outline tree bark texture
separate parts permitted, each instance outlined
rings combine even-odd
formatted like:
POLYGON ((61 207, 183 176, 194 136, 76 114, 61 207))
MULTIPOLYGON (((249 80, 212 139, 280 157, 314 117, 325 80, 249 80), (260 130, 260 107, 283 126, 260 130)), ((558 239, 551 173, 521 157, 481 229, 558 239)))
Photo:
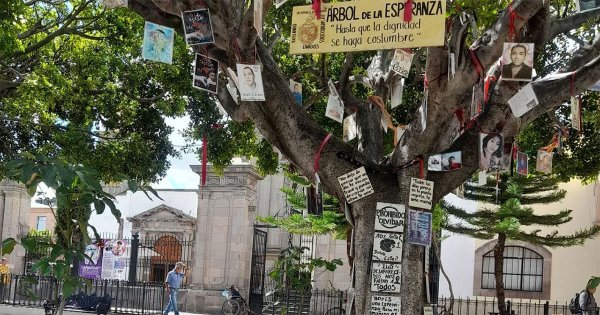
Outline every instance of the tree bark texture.
MULTIPOLYGON (((245 6, 245 2, 237 0, 174 1, 170 0, 130 0, 129 7, 149 21, 173 27, 182 32, 180 17, 182 11, 198 9, 204 5, 210 10, 215 38, 215 44, 196 46, 195 50, 218 60, 222 67, 217 97, 232 119, 240 121, 251 119, 262 135, 294 164, 307 177, 314 180, 316 170, 326 192, 343 199, 343 192, 336 178, 361 166, 365 168, 376 193, 350 204, 355 223, 355 284, 355 314, 369 314, 371 297, 370 282, 372 263, 371 259, 376 203, 381 202, 407 204, 410 178, 419 176, 418 167, 412 163, 421 159, 426 161, 430 155, 442 152, 462 151, 462 169, 453 171, 451 175, 441 172, 425 173, 426 179, 434 182, 434 203, 470 178, 479 169, 479 132, 500 132, 508 143, 512 141, 520 129, 539 116, 560 105, 570 97, 571 71, 576 73, 573 90, 576 95, 600 79, 600 37, 574 51, 573 58, 562 71, 564 76, 537 78, 532 84, 540 104, 519 118, 513 115, 507 101, 522 87, 519 83, 498 81, 490 85, 489 101, 474 127, 461 129, 464 122, 458 121, 456 111, 469 112, 471 88, 485 77, 486 72, 500 77, 499 61, 503 50, 503 43, 509 39, 509 10, 499 13, 497 21, 468 47, 464 45, 465 30, 456 29, 460 23, 450 23, 448 34, 453 34, 448 43, 456 55, 456 73, 454 79, 448 80, 447 71, 448 49, 444 47, 427 47, 426 77, 430 79, 427 88, 427 106, 426 129, 421 126, 419 114, 409 125, 403 137, 392 154, 383 159, 381 120, 382 110, 368 101, 355 98, 350 87, 360 81, 371 87, 384 101, 388 98, 389 84, 395 77, 388 69, 390 52, 377 52, 369 69, 369 76, 359 79, 350 77, 354 55, 348 52, 337 88, 345 103, 348 114, 356 112, 360 131, 359 148, 355 148, 336 137, 331 137, 321 153, 318 170, 314 169, 314 156, 328 133, 307 115, 302 108, 296 106, 286 78, 279 69, 267 45, 258 37, 252 25, 253 5, 245 6), (262 74, 266 101, 234 103, 225 86, 226 67, 235 68, 235 63, 252 63, 256 57, 256 62, 264 65, 262 74), (470 56, 475 55, 484 69, 484 73, 479 74, 470 56)), ((514 21, 515 30, 539 49, 558 34, 577 28, 588 19, 600 16, 600 9, 590 11, 566 18, 549 16, 549 1, 531 0, 516 0, 511 3, 512 10, 519 18, 514 21)), ((402 314, 421 314, 425 301, 423 270, 424 247, 407 244, 403 248, 402 277, 402 314)))
POLYGON ((499 233, 498 241, 494 248, 494 268, 495 286, 498 302, 498 309, 500 315, 509 315, 506 307, 504 286, 503 277, 504 253, 506 237, 506 233, 499 233))

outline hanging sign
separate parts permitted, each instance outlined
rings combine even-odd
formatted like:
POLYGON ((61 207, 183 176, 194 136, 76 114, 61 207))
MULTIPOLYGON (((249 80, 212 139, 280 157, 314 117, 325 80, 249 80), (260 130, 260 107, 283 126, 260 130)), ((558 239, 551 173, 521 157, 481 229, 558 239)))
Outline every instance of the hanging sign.
POLYGON ((538 153, 536 163, 536 171, 548 174, 552 173, 552 164, 553 154, 554 153, 543 150, 538 150, 538 153))
POLYGON ((344 142, 348 142, 356 138, 357 134, 356 113, 353 114, 348 116, 343 120, 343 140, 344 142))
POLYGON ((145 23, 143 44, 142 49, 142 58, 149 60, 172 64, 174 33, 174 29, 156 24, 146 21, 145 23))
POLYGON ((571 96, 571 114, 572 128, 578 131, 582 131, 581 110, 581 99, 577 96, 571 96))
POLYGON ((373 188, 367 175, 364 166, 338 177, 338 180, 348 203, 352 203, 357 200, 374 193, 373 188))
POLYGON ((376 315, 374 314, 381 315, 397 315, 401 314, 401 298, 393 296, 386 296, 372 295, 371 302, 371 314, 376 315))
POLYGON ((371 291, 380 292, 399 293, 401 288, 401 264, 377 263, 373 263, 371 285, 371 291))
POLYGON ((402 233, 404 229, 405 213, 405 206, 401 204, 394 204, 377 202, 376 209, 376 213, 375 230, 380 231, 397 232, 402 233))
POLYGON ((446 0, 412 0, 412 18, 410 22, 404 21, 403 16, 407 0, 384 0, 380 1, 358 0, 347 2, 323 3, 321 7, 321 19, 316 18, 311 5, 293 7, 290 46, 290 54, 360 51, 433 46, 443 46, 445 32, 446 0))
POLYGON ((434 182, 417 178, 411 178, 410 192, 409 197, 409 206, 427 209, 431 209, 432 205, 433 191, 434 182))
POLYGON ((405 51, 401 49, 396 49, 392 60, 390 66, 392 70, 404 77, 408 77, 414 54, 405 51))
POLYGON ((515 117, 520 117, 526 113, 539 104, 539 102, 531 84, 527 84, 508 101, 508 103, 515 117))
POLYGON ((394 233, 374 232, 374 239, 372 260, 377 261, 394 262, 398 263, 402 261, 402 256, 403 234, 399 233, 394 233))

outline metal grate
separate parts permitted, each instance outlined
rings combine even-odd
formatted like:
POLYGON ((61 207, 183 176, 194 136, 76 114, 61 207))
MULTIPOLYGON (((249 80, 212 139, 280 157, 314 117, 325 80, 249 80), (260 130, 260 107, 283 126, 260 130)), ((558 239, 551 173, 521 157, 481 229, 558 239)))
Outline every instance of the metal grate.
MULTIPOLYGON (((506 246, 504 250, 503 280, 505 290, 521 291, 538 292, 542 292, 543 274, 543 257, 537 253, 524 247, 518 246, 506 246)), ((494 266, 495 260, 493 254, 493 250, 483 255, 482 266, 482 289, 495 289, 494 266)))

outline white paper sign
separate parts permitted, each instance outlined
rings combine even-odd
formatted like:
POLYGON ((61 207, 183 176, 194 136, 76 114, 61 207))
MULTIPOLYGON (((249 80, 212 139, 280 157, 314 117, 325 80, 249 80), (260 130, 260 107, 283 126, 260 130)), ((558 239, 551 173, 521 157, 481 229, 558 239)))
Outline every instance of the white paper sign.
POLYGON ((375 230, 379 231, 396 232, 401 233, 404 231, 405 217, 405 205, 400 204, 396 204, 384 203, 378 202, 376 208, 376 213, 375 230))
POLYGON ((515 117, 520 117, 539 104, 539 102, 530 83, 526 85, 516 94, 512 98, 508 100, 510 107, 515 117))
POLYGON ((575 96, 571 96, 571 116, 572 128, 576 130, 581 131, 581 100, 579 97, 575 96))
POLYGON ((372 259, 375 261, 396 262, 402 262, 402 256, 403 234, 399 233, 393 233, 375 232, 374 234, 373 255, 372 259))
POLYGON ((371 304, 371 315, 401 315, 401 298, 393 296, 384 296, 372 295, 371 304))
POLYGON ((373 188, 367 175, 364 167, 361 167, 355 170, 338 177, 338 180, 348 203, 352 203, 357 200, 374 193, 373 188))
POLYGON ((372 274, 371 291, 380 292, 399 293, 401 288, 401 264, 377 263, 373 263, 372 274))
POLYGON ((356 119, 355 121, 356 114, 354 114, 347 116, 343 121, 343 141, 346 142, 353 140, 357 136, 357 132, 356 119))
POLYGON ((265 99, 263 84, 260 65, 237 64, 237 75, 239 79, 239 89, 240 97, 242 101, 264 101, 265 99))
POLYGON ((339 97, 331 95, 330 94, 328 99, 325 116, 330 118, 342 124, 343 120, 344 106, 342 102, 339 97))
POLYGON ((433 315, 433 307, 431 306, 424 306, 423 309, 423 314, 426 315, 433 315))
POLYGON ((414 54, 405 51, 401 49, 396 49, 394 55, 393 59, 390 65, 391 69, 399 74, 404 77, 408 77, 412 62, 414 54))
POLYGON ((400 79, 393 83, 392 87, 391 100, 391 107, 392 109, 402 104, 403 90, 404 82, 404 78, 400 78, 400 79))
POLYGON ((417 178, 411 178, 410 192, 409 197, 409 201, 408 206, 415 207, 427 209, 431 209, 432 205, 433 191, 434 182, 417 178))

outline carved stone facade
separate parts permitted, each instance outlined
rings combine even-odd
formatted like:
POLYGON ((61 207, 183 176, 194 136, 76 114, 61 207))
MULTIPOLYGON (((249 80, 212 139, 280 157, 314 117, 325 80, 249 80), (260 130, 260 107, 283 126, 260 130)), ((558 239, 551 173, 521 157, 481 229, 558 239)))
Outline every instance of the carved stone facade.
MULTIPOLYGON (((28 219, 31 200, 24 186, 16 182, 3 179, 0 183, 0 236, 2 240, 10 237, 18 239, 26 235, 29 230, 28 219)), ((23 269, 25 252, 22 246, 16 246, 12 254, 8 257, 11 268, 11 273, 22 273, 23 269)))
POLYGON ((158 238, 164 235, 172 235, 179 239, 193 240, 196 225, 196 218, 186 214, 183 211, 163 204, 126 219, 132 223, 132 234, 139 234, 140 239, 158 238))

